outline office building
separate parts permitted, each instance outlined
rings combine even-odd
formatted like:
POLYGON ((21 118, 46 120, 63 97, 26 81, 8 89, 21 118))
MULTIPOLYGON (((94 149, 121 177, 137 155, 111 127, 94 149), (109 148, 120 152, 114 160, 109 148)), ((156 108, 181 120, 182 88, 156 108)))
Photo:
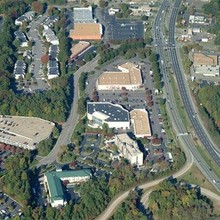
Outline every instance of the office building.
POLYGON ((134 165, 140 166, 143 165, 143 154, 139 149, 136 141, 132 140, 126 133, 122 134, 119 134, 115 136, 115 144, 118 148, 121 155, 122 156, 130 161, 131 164, 134 165))
POLYGON ((111 72, 105 72, 101 74, 98 78, 96 82, 96 87, 98 91, 101 90, 120 90, 124 88, 128 90, 136 90, 142 87, 143 85, 142 76, 141 71, 138 65, 128 62, 118 66, 119 71, 111 72))
POLYGON ((101 127, 105 123, 111 128, 120 129, 125 130, 130 128, 130 121, 129 112, 121 106, 117 104, 113 104, 109 102, 87 102, 87 117, 89 121, 89 125, 92 127, 96 128, 101 127))
POLYGON ((66 198, 63 189, 64 185, 63 182, 68 185, 69 184, 78 184, 86 181, 90 179, 92 175, 91 170, 87 169, 83 169, 81 170, 64 171, 60 170, 45 173, 44 176, 44 184, 45 188, 49 195, 49 203, 50 203, 52 207, 64 206, 66 203, 66 198))
POLYGON ((137 138, 146 138, 144 137, 150 138, 151 136, 151 128, 148 113, 145 109, 135 109, 130 112, 131 123, 133 127, 134 133, 137 138))

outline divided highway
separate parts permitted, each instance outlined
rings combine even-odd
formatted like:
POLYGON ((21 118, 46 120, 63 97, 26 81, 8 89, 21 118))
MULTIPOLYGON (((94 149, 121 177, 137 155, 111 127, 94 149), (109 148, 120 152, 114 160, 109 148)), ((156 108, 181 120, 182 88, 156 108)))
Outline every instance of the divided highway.
POLYGON ((154 33, 154 41, 156 49, 156 53, 159 54, 159 58, 161 74, 163 75, 165 95, 167 99, 167 111, 170 117, 173 126, 177 134, 178 138, 182 145, 186 154, 187 158, 192 154, 195 162, 199 168, 206 177, 215 187, 220 192, 220 180, 214 172, 210 168, 206 162, 200 154, 193 142, 192 136, 188 134, 176 106, 174 94, 175 91, 172 91, 172 87, 170 83, 169 75, 167 73, 168 66, 166 61, 168 57, 171 64, 177 80, 179 89, 185 108, 195 130, 199 138, 209 152, 215 162, 220 166, 220 160, 218 156, 215 151, 215 149, 205 132, 193 109, 192 105, 191 100, 187 91, 186 85, 179 65, 179 61, 177 56, 177 52, 175 46, 175 41, 174 37, 175 25, 181 0, 175 0, 174 7, 170 7, 169 1, 165 0, 162 3, 157 15, 153 29, 154 33), (165 42, 164 37, 164 29, 165 12, 169 7, 171 15, 169 22, 169 31, 168 29, 169 36, 168 43, 165 42), (168 48, 168 52, 166 55, 164 48, 168 48))
POLYGON ((201 121, 198 119, 197 114, 194 109, 192 101, 189 96, 190 96, 189 92, 187 90, 187 86, 184 77, 183 73, 181 71, 180 64, 178 58, 178 54, 177 50, 178 50, 175 46, 175 25, 176 19, 178 15, 179 7, 181 3, 181 0, 177 0, 174 5, 171 15, 169 25, 169 39, 168 44, 169 52, 171 60, 170 61, 171 64, 176 77, 179 89, 183 102, 185 109, 198 137, 201 142, 205 147, 210 154, 214 161, 220 166, 220 158, 216 152, 216 148, 209 136, 208 137, 207 132, 206 132, 201 124, 201 121))

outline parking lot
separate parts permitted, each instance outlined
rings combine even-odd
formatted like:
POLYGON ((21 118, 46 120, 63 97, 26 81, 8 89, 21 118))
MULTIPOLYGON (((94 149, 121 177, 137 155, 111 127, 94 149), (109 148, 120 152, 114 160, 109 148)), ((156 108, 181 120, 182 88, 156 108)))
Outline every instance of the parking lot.
POLYGON ((99 146, 100 146, 101 141, 101 137, 98 135, 86 135, 88 134, 84 135, 84 137, 80 147, 80 154, 82 157, 86 157, 87 156, 89 158, 94 159, 96 155, 97 155, 100 150, 99 146), (87 150, 90 149, 91 151, 91 153, 88 153, 87 150))
MULTIPOLYGON (((98 91, 98 100, 103 101, 116 103, 121 105, 129 111, 135 108, 142 108, 147 109, 150 114, 150 118, 152 131, 153 134, 157 134, 158 136, 162 136, 161 132, 162 126, 161 128, 161 123, 159 119, 160 115, 160 112, 158 104, 157 97, 154 93, 155 93, 153 82, 153 78, 150 74, 150 65, 147 61, 145 62, 139 62, 138 58, 134 58, 129 60, 131 62, 139 64, 142 70, 142 76, 144 84, 144 87, 139 90, 133 91, 124 91, 120 90, 110 91, 98 91), (148 91, 147 93, 146 88, 148 91)), ((118 70, 117 65, 124 63, 128 61, 123 59, 119 57, 118 59, 114 61, 110 64, 104 66, 93 75, 90 75, 87 81, 86 94, 93 100, 93 92, 95 88, 96 79, 105 71, 113 71, 118 70)))
POLYGON ((21 91, 27 93, 41 91, 47 90, 51 87, 50 86, 45 78, 44 78, 41 60, 42 55, 46 54, 46 48, 44 47, 44 43, 39 34, 38 29, 40 25, 47 17, 46 15, 41 16, 41 15, 30 22, 31 23, 27 26, 31 29, 26 33, 28 37, 29 40, 33 42, 33 46, 32 47, 30 51, 29 49, 29 59, 31 59, 31 63, 28 64, 28 66, 25 71, 26 71, 26 75, 29 74, 29 76, 28 77, 24 77, 24 79, 19 79, 16 83, 17 89, 19 93, 21 91))
POLYGON ((21 215, 20 205, 17 203, 7 195, 5 193, 1 192, 0 193, 0 219, 11 218, 17 215, 21 215))
POLYGON ((144 26, 142 21, 141 20, 121 19, 116 19, 115 16, 111 16, 106 12, 103 11, 97 8, 95 13, 97 18, 101 24, 105 27, 104 32, 105 30, 104 41, 107 42, 113 40, 117 41, 118 40, 137 39, 142 39, 144 35, 144 26))
POLYGON ((35 43, 35 44, 32 48, 33 60, 32 67, 33 69, 32 70, 33 76, 36 82, 36 83, 29 87, 31 91, 38 90, 45 90, 49 88, 49 85, 43 76, 43 72, 41 63, 41 59, 42 55, 46 53, 46 50, 40 37, 37 29, 38 29, 39 26, 46 18, 45 14, 44 16, 38 18, 32 22, 31 23, 30 27, 29 35, 35 43))

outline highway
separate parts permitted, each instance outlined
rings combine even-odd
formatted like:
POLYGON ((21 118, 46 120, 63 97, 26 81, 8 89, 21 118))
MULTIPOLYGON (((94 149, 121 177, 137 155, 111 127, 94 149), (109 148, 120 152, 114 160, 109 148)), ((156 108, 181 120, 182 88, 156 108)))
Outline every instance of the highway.
MULTIPOLYGON (((170 61, 177 80, 178 85, 179 89, 185 109, 192 124, 195 130, 197 136, 201 142, 205 147, 210 154, 214 161, 220 166, 220 158, 218 154, 216 153, 216 149, 217 147, 215 146, 202 125, 200 119, 199 121, 198 116, 193 105, 192 98, 191 100, 189 92, 187 89, 186 81, 185 81, 179 61, 178 52, 176 48, 177 47, 169 47, 170 61)), ((169 25, 169 40, 168 42, 170 46, 175 44, 175 23, 178 13, 178 9, 181 2, 181 0, 179 0, 175 2, 171 15, 169 25)))
POLYGON ((176 106, 174 94, 171 87, 170 82, 169 76, 167 72, 168 66, 167 58, 170 59, 169 61, 172 65, 173 70, 175 74, 179 89, 185 108, 194 128, 196 132, 203 132, 201 136, 199 133, 198 137, 207 149, 209 149, 210 154, 217 163, 220 162, 219 158, 214 149, 214 145, 210 147, 211 143, 208 138, 201 125, 199 119, 198 121, 197 116, 193 110, 191 100, 187 91, 186 86, 184 82, 183 75, 179 66, 179 61, 177 57, 177 52, 176 52, 174 35, 175 31, 175 25, 181 0, 175 0, 174 7, 170 7, 170 3, 166 0, 164 0, 161 5, 156 18, 153 29, 154 35, 154 40, 156 52, 159 56, 160 69, 163 76, 164 84, 164 93, 166 97, 167 101, 167 111, 172 123, 173 127, 177 134, 179 140, 183 147, 187 157, 192 153, 196 164, 209 181, 211 182, 218 191, 220 191, 220 180, 214 172, 210 168, 206 162, 202 157, 196 147, 193 141, 192 136, 188 134, 186 129, 183 123, 176 106), (167 46, 164 37, 165 35, 163 29, 164 25, 163 21, 165 20, 165 11, 169 6, 170 10, 169 31, 168 45, 167 46), (165 47, 169 48, 167 54, 165 54, 165 47), (216 184, 212 183, 214 179, 218 183, 216 184))
MULTIPOLYGON (((174 179, 180 177, 188 171, 190 170, 191 166, 194 162, 214 187, 220 192, 220 181, 216 174, 211 170, 206 162, 202 157, 195 146, 191 135, 188 135, 187 130, 184 125, 178 111, 176 106, 174 92, 170 83, 169 76, 167 72, 168 66, 166 61, 167 57, 170 58, 173 53, 168 52, 168 56, 164 52, 164 47, 168 47, 164 41, 164 24, 165 16, 164 18, 166 8, 170 7, 169 1, 164 0, 161 5, 156 18, 153 29, 154 41, 156 49, 156 53, 160 55, 160 69, 163 76, 164 84, 164 89, 167 100, 167 111, 172 123, 174 129, 179 136, 178 140, 183 148, 187 159, 186 165, 179 171, 173 175, 174 179), (215 180, 215 183, 212 181, 215 180)), ((112 215, 114 211, 118 206, 129 194, 130 189, 123 193, 113 200, 102 214, 95 219, 98 220, 104 220, 109 219, 112 215)), ((179 6, 182 0, 177 0, 174 7, 171 11, 172 16, 170 18, 173 22, 168 23, 174 26, 169 25, 174 31, 175 27, 175 23, 179 6)), ((157 180, 137 186, 145 190, 157 185, 166 178, 162 178, 157 180)), ((201 190, 203 194, 219 202, 220 202, 220 197, 214 193, 206 189, 202 188, 201 190)), ((147 202, 148 197, 150 193, 149 190, 142 196, 142 201, 143 203, 147 202)), ((169 41, 169 46, 175 50, 175 40, 170 43, 169 41)), ((174 61, 177 62, 175 65, 179 64, 178 59, 174 61)), ((179 86, 184 89, 185 84, 179 86)), ((174 38, 170 38, 171 40, 174 38)))
POLYGON ((57 155, 59 151, 60 147, 60 146, 69 144, 71 141, 71 137, 75 127, 78 121, 79 117, 77 110, 78 106, 77 101, 78 103, 79 95, 79 91, 78 84, 79 78, 82 72, 88 72, 92 70, 97 66, 98 57, 97 55, 94 59, 87 63, 76 71, 74 74, 74 92, 73 99, 71 107, 71 110, 68 118, 64 125, 63 125, 61 133, 55 145, 51 151, 47 156, 40 160, 38 164, 37 163, 37 167, 41 167, 39 166, 48 164, 47 165, 51 164, 56 161, 57 155))

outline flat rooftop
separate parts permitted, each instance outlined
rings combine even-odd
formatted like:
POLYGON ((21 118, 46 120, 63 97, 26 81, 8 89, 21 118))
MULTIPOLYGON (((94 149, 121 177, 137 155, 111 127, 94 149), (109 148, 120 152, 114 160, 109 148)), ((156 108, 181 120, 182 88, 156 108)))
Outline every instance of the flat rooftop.
POLYGON ((216 55, 209 55, 201 53, 194 53, 193 56, 193 61, 194 65, 218 65, 218 56, 216 55))
POLYGON ((121 106, 117 104, 113 104, 109 102, 87 102, 87 112, 92 115, 95 113, 95 115, 97 115, 96 111, 97 112, 99 113, 97 114, 103 118, 105 118, 105 121, 111 121, 115 122, 120 121, 129 121, 129 112, 121 106), (107 119, 103 116, 108 116, 107 119))
POLYGON ((124 143, 124 147, 125 146, 127 151, 131 156, 136 155, 142 152, 139 150, 137 142, 132 139, 125 133, 121 134, 116 135, 116 137, 121 141, 119 142, 124 143))
POLYGON ((71 58, 75 58, 77 56, 90 46, 90 43, 85 41, 80 41, 79 43, 75 44, 72 45, 71 51, 72 53, 71 58))
POLYGON ((148 113, 145 109, 135 109, 130 112, 131 121, 133 125, 135 134, 137 136, 151 136, 151 131, 150 124, 149 120, 148 113))
POLYGON ((219 76, 220 72, 220 68, 219 65, 215 66, 209 65, 205 65, 199 66, 200 65, 196 66, 195 65, 194 70, 195 74, 198 74, 206 76, 219 76))
POLYGON ((26 145, 29 146, 34 146, 41 141, 49 137, 55 125, 54 123, 38 118, 34 117, 12 116, 4 116, 4 118, 1 114, 0 119, 0 136, 1 140, 3 139, 20 144, 26 145))
POLYGON ((70 38, 72 38, 74 40, 101 40, 102 32, 102 28, 101 24, 97 23, 78 23, 74 24, 73 30, 70 31, 70 38))
POLYGON ((74 8, 73 12, 74 16, 73 14, 74 19, 74 23, 85 23, 92 22, 92 23, 96 21, 93 18, 93 14, 92 7, 90 6, 86 8, 85 7, 81 8, 74 8))
POLYGON ((138 65, 128 62, 124 64, 118 66, 118 69, 122 71, 112 72, 103 72, 98 78, 98 85, 140 85, 142 84, 142 80, 141 71, 138 66, 138 65))

